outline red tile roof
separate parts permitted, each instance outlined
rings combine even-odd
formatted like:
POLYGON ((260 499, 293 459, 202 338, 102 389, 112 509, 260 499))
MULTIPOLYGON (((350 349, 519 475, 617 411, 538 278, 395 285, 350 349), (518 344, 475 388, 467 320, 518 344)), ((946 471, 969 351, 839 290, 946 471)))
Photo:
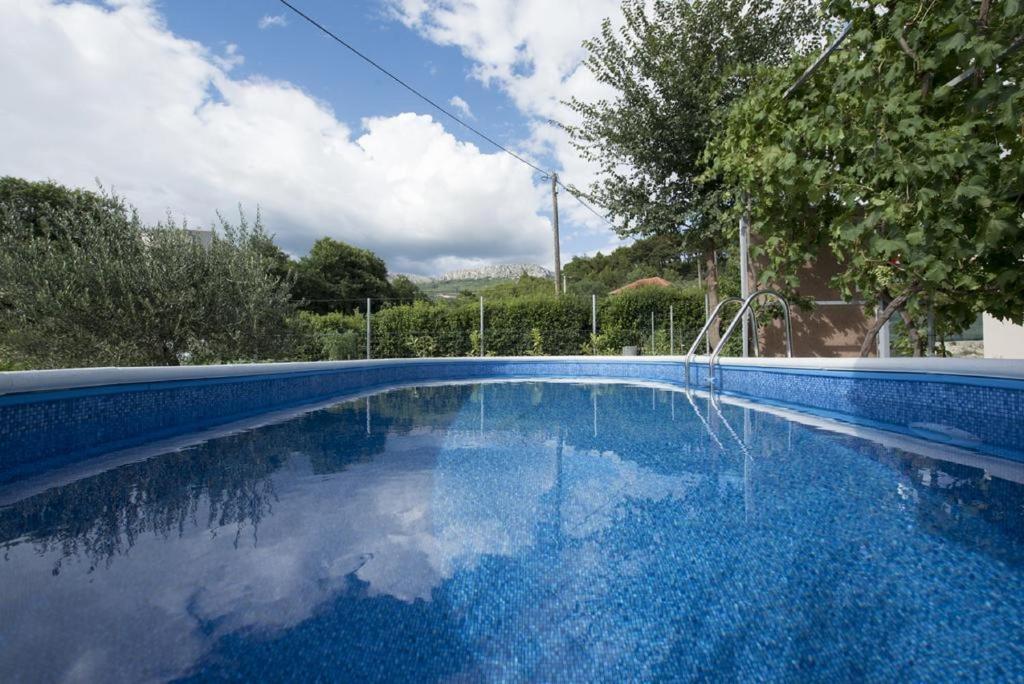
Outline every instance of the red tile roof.
POLYGON ((640 279, 614 290, 610 294, 617 294, 626 290, 649 286, 666 287, 671 287, 671 283, 668 281, 660 277, 649 277, 640 279))

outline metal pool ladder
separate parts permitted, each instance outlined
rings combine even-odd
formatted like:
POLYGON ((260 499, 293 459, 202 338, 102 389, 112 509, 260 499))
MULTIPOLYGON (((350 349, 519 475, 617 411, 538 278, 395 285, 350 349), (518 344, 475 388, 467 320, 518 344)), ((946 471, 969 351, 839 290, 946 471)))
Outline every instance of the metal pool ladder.
POLYGON ((742 304, 743 300, 738 297, 727 297, 719 302, 711 314, 693 342, 687 353, 684 364, 685 381, 688 386, 690 382, 690 364, 693 357, 700 342, 707 334, 711 327, 718 318, 721 311, 725 305, 734 302, 742 304))
MULTIPOLYGON (((752 306, 757 297, 766 296, 774 297, 781 305, 783 310, 786 339, 786 347, 787 357, 793 357, 792 342, 792 330, 789 304, 782 295, 771 289, 761 289, 748 296, 724 333, 709 359, 708 372, 708 384, 713 387, 715 382, 714 373, 714 365, 722 350, 744 315, 752 306)), ((756 333, 756 320, 754 320, 754 328, 756 333)))

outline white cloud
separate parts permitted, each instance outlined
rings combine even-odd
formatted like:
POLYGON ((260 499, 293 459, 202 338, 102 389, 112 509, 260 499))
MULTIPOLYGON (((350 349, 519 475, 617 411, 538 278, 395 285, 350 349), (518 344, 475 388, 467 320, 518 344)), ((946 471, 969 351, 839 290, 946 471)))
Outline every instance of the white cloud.
POLYGON ((79 2, 25 0, 0 4, 0 147, 0 173, 91 187, 97 178, 131 200, 148 220, 159 219, 169 210, 198 224, 209 224, 217 210, 230 215, 240 203, 252 211, 259 203, 267 223, 285 249, 301 254, 316 238, 327 235, 378 251, 395 271, 431 273, 437 268, 500 261, 549 262, 549 221, 537 211, 547 204, 543 187, 533 185, 529 169, 503 153, 485 153, 472 144, 460 142, 429 116, 411 114, 363 120, 361 130, 351 130, 325 105, 288 82, 232 78, 228 69, 242 57, 234 47, 217 56, 201 44, 172 35, 153 6, 141 0, 101 6, 79 2))
POLYGON ((212 59, 217 66, 226 71, 229 71, 235 67, 244 63, 244 56, 239 53, 238 44, 230 43, 225 46, 223 56, 213 56, 212 59))
POLYGON ((474 118, 473 114, 469 105, 464 99, 457 95, 449 99, 449 104, 453 107, 466 118, 474 118))
MULTIPOLYGON (((557 449, 554 439, 539 443, 535 435, 465 429, 478 421, 475 404, 466 404, 454 422, 455 429, 388 435, 383 451, 331 475, 314 475, 309 456, 300 451, 288 454, 288 465, 273 475, 274 504, 257 529, 247 526, 203 526, 209 515, 204 502, 177 534, 138 533, 131 551, 93 568, 85 557, 61 558, 66 547, 20 543, 7 550, 5 584, 0 586, 0 609, 19 629, 10 631, 0 655, 2 672, 30 672, 41 681, 102 681, 112 671, 126 682, 176 678, 195 668, 226 634, 253 632, 272 637, 313 617, 347 590, 353 577, 364 583, 368 597, 389 596, 406 603, 432 601, 435 589, 454 576, 474 569, 487 557, 520 558, 538 544, 538 531, 551 522, 548 501, 558 486, 560 532, 580 545, 559 561, 564 577, 590 582, 591 594, 610 563, 619 563, 618 572, 637 567, 635 556, 595 565, 583 546, 616 524, 626 502, 674 500, 682 505, 701 482, 702 475, 657 473, 611 451, 557 449), (38 606, 40 595, 65 608, 59 621, 38 606), (62 568, 56 579, 52 571, 58 561, 62 568), (129 605, 135 620, 123 619, 129 605)), ((614 636, 625 640, 639 633, 625 629, 614 636)))
POLYGON ((277 27, 283 27, 287 26, 287 20, 286 16, 282 14, 283 15, 265 15, 259 20, 258 25, 261 30, 277 27))
MULTIPOLYGON (((596 80, 583 64, 587 54, 582 42, 599 34, 602 20, 610 16, 615 22, 620 16, 620 0, 566 0, 556 3, 545 0, 386 0, 394 15, 406 25, 437 44, 455 46, 476 65, 472 73, 481 82, 499 87, 508 94, 519 111, 532 119, 530 149, 536 155, 547 153, 556 159, 566 180, 584 189, 594 177, 597 168, 579 157, 562 130, 551 122, 576 123, 576 115, 561 102, 574 95, 591 101, 610 94, 608 88, 596 80)), ((578 223, 592 230, 607 233, 609 226, 567 197, 564 210, 578 223)))

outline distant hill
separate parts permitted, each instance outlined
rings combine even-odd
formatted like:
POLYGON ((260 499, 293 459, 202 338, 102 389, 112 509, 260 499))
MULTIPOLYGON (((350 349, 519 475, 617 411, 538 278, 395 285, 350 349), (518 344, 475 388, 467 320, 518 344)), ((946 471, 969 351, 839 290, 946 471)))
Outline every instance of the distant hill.
POLYGON ((482 288, 502 283, 515 281, 524 273, 532 277, 553 278, 553 271, 535 264, 499 264, 484 267, 451 271, 435 277, 408 275, 406 276, 419 286, 428 296, 436 296, 443 293, 457 293, 463 290, 475 291, 482 288))
POLYGON ((486 279, 509 280, 516 279, 524 273, 534 277, 553 278, 553 272, 541 266, 533 264, 499 264, 473 269, 466 269, 447 272, 435 279, 439 281, 444 282, 468 280, 481 280, 486 279))

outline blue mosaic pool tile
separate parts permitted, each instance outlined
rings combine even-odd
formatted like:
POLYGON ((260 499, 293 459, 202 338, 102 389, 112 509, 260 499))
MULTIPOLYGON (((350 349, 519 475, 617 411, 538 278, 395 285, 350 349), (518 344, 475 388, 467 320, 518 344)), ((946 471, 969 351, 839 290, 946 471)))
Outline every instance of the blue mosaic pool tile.
POLYGON ((885 426, 896 426, 925 436, 945 437, 947 441, 964 445, 983 444, 1019 451, 1024 450, 1024 382, 921 374, 815 372, 735 367, 722 367, 720 386, 721 390, 754 398, 855 418, 885 426))
MULTIPOLYGON (((524 359, 484 361, 460 360, 382 364, 312 372, 112 386, 0 396, 0 475, 28 464, 72 454, 77 457, 221 424, 269 411, 398 384, 495 378, 535 377, 604 378, 683 384, 682 361, 524 359)), ((722 365, 718 374, 721 391, 919 433, 966 446, 976 443, 1024 452, 1024 382, 905 373, 814 371, 722 365)), ((691 368, 695 387, 705 387, 706 367, 697 363, 691 368)))

